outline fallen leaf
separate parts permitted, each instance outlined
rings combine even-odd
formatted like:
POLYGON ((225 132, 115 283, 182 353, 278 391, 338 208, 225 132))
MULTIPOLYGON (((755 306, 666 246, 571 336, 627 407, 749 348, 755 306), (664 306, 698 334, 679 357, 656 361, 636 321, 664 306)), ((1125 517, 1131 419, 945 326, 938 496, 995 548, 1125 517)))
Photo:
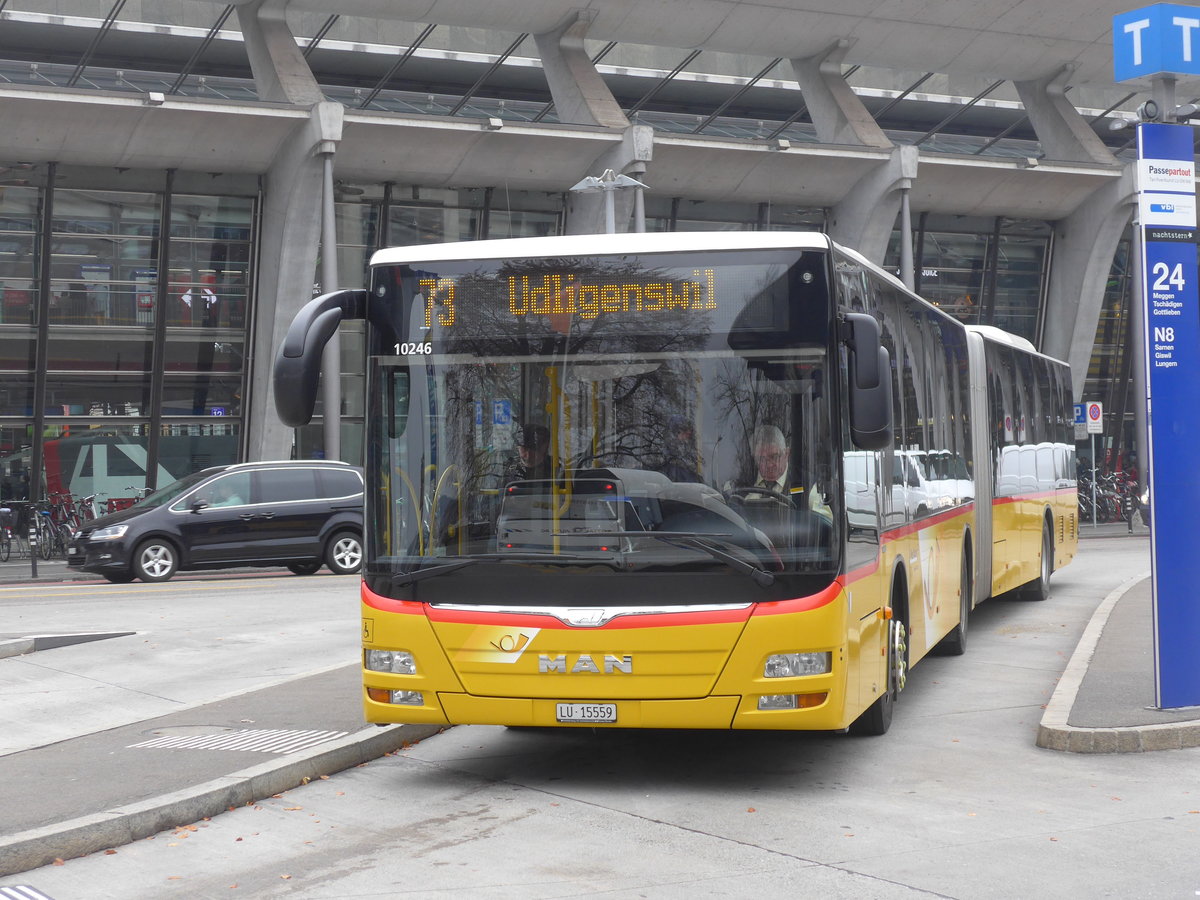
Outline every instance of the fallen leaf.
POLYGON ((292 878, 293 877, 289 874, 283 874, 279 877, 284 880, 288 880, 292 878))
POLYGON ((52 864, 56 866, 60 866, 65 865, 65 861, 61 858, 56 858, 52 864))
POLYGON ((115 855, 119 852, 118 851, 114 849, 109 849, 104 851, 106 856, 107 855, 115 855))
POLYGON ((752 807, 747 808, 747 813, 752 813, 756 812, 756 808, 752 807))
POLYGON ((321 775, 319 776, 320 780, 329 780, 331 776, 325 775, 321 775))
POLYGON ((283 809, 286 811, 296 811, 301 810, 304 808, 299 806, 295 806, 293 807, 287 807, 283 809))
POLYGON ((243 837, 239 837, 235 839, 235 842, 240 842, 244 840, 244 838, 243 837))

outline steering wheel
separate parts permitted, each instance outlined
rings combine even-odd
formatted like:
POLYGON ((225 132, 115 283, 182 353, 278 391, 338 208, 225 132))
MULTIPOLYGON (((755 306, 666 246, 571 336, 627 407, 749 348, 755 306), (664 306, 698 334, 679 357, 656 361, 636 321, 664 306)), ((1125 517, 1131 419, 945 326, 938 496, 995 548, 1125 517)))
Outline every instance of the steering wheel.
POLYGON ((723 493, 726 498, 743 505, 748 497, 754 496, 766 498, 789 510, 797 508, 792 498, 788 495, 775 489, 762 486, 751 486, 731 489, 723 493))

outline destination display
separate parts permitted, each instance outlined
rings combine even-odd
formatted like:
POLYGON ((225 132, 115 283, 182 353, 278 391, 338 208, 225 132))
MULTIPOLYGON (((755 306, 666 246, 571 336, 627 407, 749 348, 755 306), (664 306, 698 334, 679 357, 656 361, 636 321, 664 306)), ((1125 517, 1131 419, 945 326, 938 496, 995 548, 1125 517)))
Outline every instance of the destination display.
MULTIPOLYGON (((399 266, 395 278, 410 310, 406 331, 411 346, 440 341, 449 346, 457 341, 550 334, 635 335, 674 334, 694 336, 745 333, 775 333, 794 336, 803 319, 824 322, 828 308, 825 271, 827 259, 822 253, 791 251, 754 251, 706 254, 671 254, 554 260, 508 260, 438 263, 427 266, 399 266)), ((817 340, 825 331, 823 325, 811 336, 817 340)))

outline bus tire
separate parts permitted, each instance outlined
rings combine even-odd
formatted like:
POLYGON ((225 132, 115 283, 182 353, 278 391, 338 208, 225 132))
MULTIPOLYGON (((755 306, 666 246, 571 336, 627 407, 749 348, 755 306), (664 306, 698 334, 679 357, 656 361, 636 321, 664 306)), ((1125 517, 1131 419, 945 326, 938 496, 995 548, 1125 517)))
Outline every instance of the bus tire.
POLYGON ((969 543, 963 550, 960 575, 960 622, 938 643, 938 652, 942 655, 955 656, 962 655, 966 652, 969 617, 973 599, 973 577, 969 543))
POLYGON ((335 574, 341 575, 357 573, 361 569, 363 558, 363 549, 361 536, 352 531, 344 530, 336 533, 330 540, 327 546, 325 561, 329 569, 335 574))
POLYGON ((164 582, 172 578, 178 568, 178 552, 172 543, 162 539, 152 538, 141 543, 135 550, 132 562, 133 574, 143 582, 164 582))
POLYGON ((1054 548, 1052 535, 1049 523, 1044 523, 1042 531, 1040 560, 1038 577, 1024 586, 1021 592, 1023 598, 1030 601, 1043 601, 1048 598, 1050 578, 1054 568, 1054 548))
POLYGON ((884 692, 849 726, 849 733, 858 736, 881 736, 889 730, 893 715, 895 702, 904 686, 907 675, 907 629, 903 618, 896 609, 888 622, 887 661, 887 683, 884 692))

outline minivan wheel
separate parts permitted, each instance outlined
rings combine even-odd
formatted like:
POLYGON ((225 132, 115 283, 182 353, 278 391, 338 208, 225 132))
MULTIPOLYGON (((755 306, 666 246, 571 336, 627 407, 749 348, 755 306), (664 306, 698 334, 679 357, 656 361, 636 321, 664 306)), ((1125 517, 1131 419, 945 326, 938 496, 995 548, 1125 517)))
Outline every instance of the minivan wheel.
POLYGON ((320 561, 314 560, 289 564, 285 567, 294 574, 301 576, 309 576, 315 574, 320 568, 322 564, 320 561))
POLYGON ((165 582, 174 575, 178 567, 178 559, 175 547, 167 541, 156 539, 149 539, 138 546, 133 557, 133 573, 143 582, 165 582))
POLYGON ((348 531, 341 531, 334 535, 328 544, 325 561, 330 570, 335 574, 353 574, 360 570, 363 559, 363 550, 361 538, 355 533, 348 531))

